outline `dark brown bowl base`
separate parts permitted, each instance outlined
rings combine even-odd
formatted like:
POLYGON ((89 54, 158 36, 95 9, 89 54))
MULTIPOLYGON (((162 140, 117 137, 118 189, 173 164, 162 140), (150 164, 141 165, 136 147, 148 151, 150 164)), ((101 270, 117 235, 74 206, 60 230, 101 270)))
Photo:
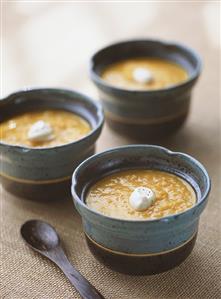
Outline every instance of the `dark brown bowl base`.
POLYGON ((48 200, 52 200, 63 199, 71 196, 70 190, 71 182, 71 178, 68 179, 60 182, 53 183, 35 184, 18 182, 5 177, 1 176, 1 182, 4 189, 16 196, 32 200, 43 201, 48 200))
POLYGON ((162 122, 158 123, 146 124, 132 124, 120 121, 116 119, 114 119, 107 114, 106 116, 106 120, 110 128, 112 129, 121 135, 126 136, 133 139, 144 142, 157 141, 174 133, 183 125, 187 117, 188 113, 188 112, 185 113, 169 121, 162 122))
POLYGON ((197 233, 189 240, 183 246, 168 252, 165 252, 161 254, 153 255, 132 255, 120 253, 120 254, 105 248, 99 245, 93 241, 85 234, 88 246, 93 255, 101 262, 108 267, 115 271, 126 274, 135 275, 151 275, 160 273, 172 269, 180 264, 188 257, 192 250, 196 241, 197 233))

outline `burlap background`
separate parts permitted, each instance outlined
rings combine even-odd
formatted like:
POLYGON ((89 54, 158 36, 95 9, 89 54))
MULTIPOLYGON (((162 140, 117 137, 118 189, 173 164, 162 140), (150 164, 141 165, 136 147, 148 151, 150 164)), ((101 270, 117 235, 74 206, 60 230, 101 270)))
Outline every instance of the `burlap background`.
MULTIPOLYGON (((52 263, 31 251, 22 241, 19 232, 21 224, 28 219, 34 218, 46 220, 56 227, 63 241, 69 258, 76 266, 102 293, 108 299, 193 298, 219 298, 221 293, 221 267, 220 217, 221 213, 220 196, 220 147, 219 90, 218 83, 220 79, 218 39, 216 23, 218 4, 204 1, 180 3, 176 4, 162 1, 158 6, 158 14, 149 26, 147 34, 145 25, 140 27, 139 35, 164 37, 170 39, 177 39, 187 43, 199 51, 204 61, 204 68, 202 76, 196 88, 190 117, 185 127, 175 136, 161 142, 161 144, 170 148, 191 154, 204 163, 208 170, 212 179, 212 190, 208 206, 201 218, 200 229, 195 249, 189 258, 179 267, 166 273, 150 277, 132 277, 115 273, 101 265, 93 258, 88 250, 83 236, 80 218, 75 211, 71 200, 48 203, 39 203, 16 198, 1 190, 1 260, 0 270, 1 277, 0 298, 22 299, 30 298, 43 299, 80 298, 61 273, 52 263)), ((97 152, 118 145, 134 142, 118 136, 105 127, 97 147, 97 152)), ((5 8, 4 15, 8 16, 5 20, 6 27, 5 38, 9 40, 22 21, 10 6, 5 8)), ((17 83, 10 81, 8 74, 4 73, 6 77, 6 86, 4 92, 9 92, 26 82, 34 84, 36 76, 29 70, 26 75, 22 75, 17 83)), ((17 52, 15 46, 14 67, 19 69, 21 62, 26 63, 21 51, 17 52)), ((66 86, 71 86, 73 78, 66 78, 66 86)), ((81 88, 85 91, 92 89, 87 81, 86 85, 90 87, 81 88)), ((111 39, 115 37, 114 32, 110 30, 111 39)), ((127 6, 121 4, 119 9, 123 10, 127 6)), ((145 3, 147 12, 149 7, 145 3)), ((124 38, 123 34, 117 38, 124 38)), ((103 12, 107 10, 102 6, 103 12)), ((7 73, 12 69, 8 68, 7 73)), ((129 33, 124 36, 129 37, 129 33)))

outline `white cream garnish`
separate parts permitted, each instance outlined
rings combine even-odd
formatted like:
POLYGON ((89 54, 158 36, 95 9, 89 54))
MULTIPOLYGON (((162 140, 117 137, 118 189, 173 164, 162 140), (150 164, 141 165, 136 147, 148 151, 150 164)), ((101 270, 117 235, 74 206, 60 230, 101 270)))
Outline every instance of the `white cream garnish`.
POLYGON ((30 128, 28 132, 28 138, 30 141, 39 142, 48 141, 53 139, 54 138, 53 134, 53 130, 51 126, 47 123, 42 120, 38 120, 40 121, 35 122, 30 128))
POLYGON ((135 189, 131 194, 129 199, 129 203, 132 208, 137 211, 143 211, 147 209, 154 201, 156 197, 155 192, 152 190, 148 188, 144 187, 137 187, 139 188, 135 188, 135 189))
POLYGON ((146 84, 144 83, 149 83, 153 80, 153 76, 151 72, 147 69, 146 68, 138 67, 139 68, 135 68, 132 74, 133 80, 134 80, 139 83, 146 84))

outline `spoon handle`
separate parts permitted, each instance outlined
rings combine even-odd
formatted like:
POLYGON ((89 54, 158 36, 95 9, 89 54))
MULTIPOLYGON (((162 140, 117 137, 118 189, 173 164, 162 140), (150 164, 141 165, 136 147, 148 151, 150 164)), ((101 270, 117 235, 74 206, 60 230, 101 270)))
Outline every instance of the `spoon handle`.
POLYGON ((105 299, 87 279, 76 270, 74 266, 70 263, 63 250, 60 247, 59 253, 52 259, 62 271, 71 283, 79 293, 83 299, 105 299))

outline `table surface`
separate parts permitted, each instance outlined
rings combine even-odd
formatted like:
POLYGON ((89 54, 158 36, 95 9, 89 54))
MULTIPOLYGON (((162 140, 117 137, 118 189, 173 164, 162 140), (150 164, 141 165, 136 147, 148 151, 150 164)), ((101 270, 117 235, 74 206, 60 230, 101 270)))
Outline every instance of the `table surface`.
MULTIPOLYGON (((31 251, 22 241, 19 232, 21 224, 28 219, 43 219, 55 226, 61 237, 67 253, 71 261, 101 292, 108 299, 189 298, 219 298, 221 291, 220 279, 221 271, 221 248, 220 235, 221 231, 220 218, 221 211, 220 198, 220 112, 219 108, 220 92, 218 84, 220 79, 219 43, 220 39, 218 27, 219 17, 218 3, 213 1, 160 2, 150 3, 62 3, 49 1, 44 3, 7 1, 2 4, 3 61, 2 84, 1 96, 27 86, 52 86, 74 88, 97 97, 95 90, 87 77, 88 57, 96 49, 116 40, 137 37, 161 38, 183 42, 195 48, 201 55, 204 62, 202 75, 194 91, 191 113, 186 125, 176 135, 158 143, 173 150, 185 152, 200 160, 207 168, 212 180, 212 190, 208 205, 200 220, 200 227, 197 242, 192 254, 182 265, 168 272, 156 276, 132 277, 113 272, 97 262, 87 248, 83 235, 80 217, 75 210, 71 199, 45 203, 30 201, 12 196, 1 189, 0 197, 1 207, 1 259, 0 272, 1 276, 0 297, 17 299, 30 298, 76 298, 80 298, 61 273, 53 264, 31 251)), ((97 145, 97 152, 116 146, 135 142, 119 136, 105 126, 97 145)))

